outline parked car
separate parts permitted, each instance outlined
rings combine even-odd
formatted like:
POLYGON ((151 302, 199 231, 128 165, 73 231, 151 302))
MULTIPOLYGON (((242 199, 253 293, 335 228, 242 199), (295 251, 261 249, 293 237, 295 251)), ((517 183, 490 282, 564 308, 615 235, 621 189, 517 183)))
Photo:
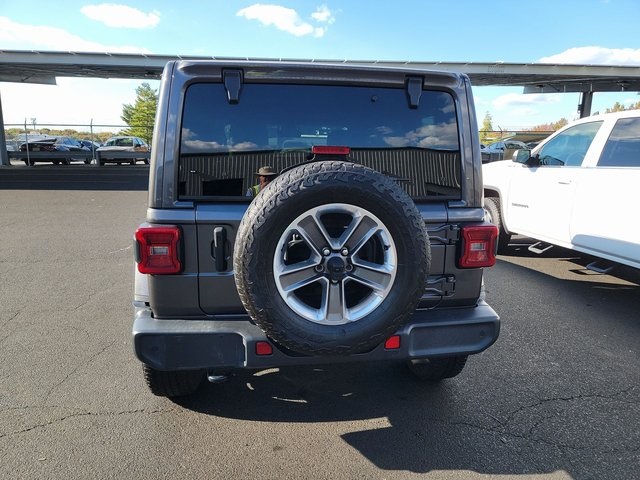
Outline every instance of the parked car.
POLYGON ((481 150, 482 162, 485 163, 502 160, 509 157, 516 149, 525 149, 526 146, 524 142, 513 140, 502 140, 491 144, 481 150))
POLYGON ((86 154, 90 150, 82 145, 79 141, 71 137, 65 136, 52 136, 34 140, 30 140, 20 145, 20 151, 39 152, 50 152, 55 154, 50 157, 46 156, 41 156, 26 158, 23 160, 25 164, 33 164, 36 162, 51 162, 56 165, 61 163, 68 166, 72 160, 78 160, 88 164, 90 160, 87 155, 73 156, 73 152, 86 154))
POLYGON ((6 140, 6 149, 8 152, 11 151, 18 151, 19 149, 19 143, 17 140, 13 139, 10 139, 6 140))
POLYGON ((143 152, 146 154, 150 153, 150 147, 143 139, 133 136, 115 136, 110 138, 100 147, 96 150, 100 153, 101 163, 129 163, 133 165, 139 160, 144 161, 145 164, 149 164, 149 156, 136 157, 131 155, 123 156, 109 156, 109 152, 143 152))
POLYGON ((169 61, 163 73, 156 128, 158 148, 152 152, 147 217, 135 233, 134 349, 143 366, 145 380, 153 394, 172 397, 194 393, 204 378, 217 382, 236 370, 347 362, 404 362, 419 379, 436 382, 461 374, 469 355, 486 350, 499 336, 499 317, 484 300, 483 268, 493 265, 497 228, 483 220, 481 166, 473 113, 470 81, 464 74, 411 69, 298 63, 169 61), (267 171, 280 173, 253 198, 244 194, 267 171))
POLYGON ((94 151, 103 145, 101 143, 93 141, 89 139, 83 139, 78 141, 82 144, 80 145, 82 145, 90 150, 94 151))
POLYGON ((495 142, 485 147, 485 151, 490 152, 503 152, 506 150, 512 150, 526 148, 525 143, 520 141, 514 140, 506 140, 502 141, 495 142))
POLYGON ((591 264, 591 269, 603 272, 605 263, 615 262, 640 269, 640 227, 634 207, 637 203, 637 190, 640 183, 640 109, 583 118, 566 126, 543 141, 533 150, 517 150, 512 161, 497 162, 483 166, 485 205, 487 216, 500 230, 498 246, 502 252, 508 245, 511 234, 521 234, 540 241, 529 249, 538 254, 555 245, 575 250, 607 260, 591 264))

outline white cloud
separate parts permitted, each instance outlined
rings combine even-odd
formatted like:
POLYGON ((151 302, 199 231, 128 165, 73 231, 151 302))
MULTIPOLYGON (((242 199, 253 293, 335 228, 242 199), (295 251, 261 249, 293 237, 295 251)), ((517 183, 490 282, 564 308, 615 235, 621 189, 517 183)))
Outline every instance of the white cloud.
POLYGON ((558 54, 542 58, 538 61, 542 63, 563 64, 578 64, 617 65, 621 66, 630 65, 640 65, 640 49, 625 48, 623 49, 615 49, 593 46, 581 47, 572 48, 558 54))
POLYGON ((144 48, 133 46, 124 46, 106 45, 86 40, 65 30, 56 27, 22 24, 13 21, 6 17, 0 17, 0 41, 5 49, 32 50, 43 50, 89 52, 143 53, 152 53, 144 48))
POLYGON ((311 14, 311 17, 318 22, 323 23, 325 22, 332 25, 335 21, 335 17, 328 7, 325 5, 320 5, 315 12, 311 14))
MULTIPOLYGON (((0 82, 0 91, 5 125, 23 124, 26 117, 27 122, 36 117, 38 126, 54 128, 52 124, 62 124, 75 125, 77 130, 83 125, 89 130, 88 126, 92 119, 96 131, 108 130, 117 132, 117 128, 103 128, 96 125, 121 125, 122 104, 134 103, 136 98, 136 89, 144 80, 79 78, 58 77, 56 85, 43 85, 0 82)), ((148 81, 153 89, 158 88, 159 81, 148 81)))
POLYGON ((493 100, 492 105, 498 108, 509 108, 545 104, 556 103, 560 101, 560 98, 554 94, 527 94, 507 93, 509 94, 502 95, 493 100))
POLYGON ((109 27, 120 28, 146 29, 155 27, 160 21, 160 12, 154 11, 147 13, 143 12, 135 8, 124 5, 107 3, 95 5, 86 5, 79 10, 86 16, 91 19, 102 23, 109 27))
MULTIPOLYGON (((316 37, 322 37, 327 31, 327 26, 321 27, 315 26, 303 20, 296 10, 277 5, 269 4, 255 4, 237 11, 236 15, 251 20, 256 20, 267 26, 273 26, 279 30, 286 32, 298 37, 308 35, 312 35, 316 37)), ((333 23, 334 19, 331 13, 327 7, 323 5, 316 10, 312 15, 313 19, 320 23, 333 23)))

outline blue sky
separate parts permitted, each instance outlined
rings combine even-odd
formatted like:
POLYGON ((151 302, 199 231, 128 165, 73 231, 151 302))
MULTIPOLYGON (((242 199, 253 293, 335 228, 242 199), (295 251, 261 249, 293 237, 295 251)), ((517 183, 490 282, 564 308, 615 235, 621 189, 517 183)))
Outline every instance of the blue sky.
MULTIPOLYGON (((0 49, 150 53, 154 54, 318 59, 502 62, 526 63, 535 62, 621 65, 640 65, 639 0, 446 1, 412 0, 385 2, 354 0, 287 1, 279 0, 259 2, 238 0, 133 1, 108 3, 85 1, 65 1, 54 7, 50 2, 37 0, 26 2, 0 0, 0 49)), ((56 86, 0 83, 5 123, 22 123, 36 117, 38 123, 93 124, 120 124, 121 104, 133 102, 139 81, 59 78, 56 86)), ((486 111, 492 114, 494 127, 517 129, 566 118, 575 119, 579 94, 522 95, 522 88, 476 87, 474 93, 480 123, 486 111)), ((593 111, 603 110, 615 102, 634 103, 640 100, 635 91, 611 94, 594 94, 593 111)))

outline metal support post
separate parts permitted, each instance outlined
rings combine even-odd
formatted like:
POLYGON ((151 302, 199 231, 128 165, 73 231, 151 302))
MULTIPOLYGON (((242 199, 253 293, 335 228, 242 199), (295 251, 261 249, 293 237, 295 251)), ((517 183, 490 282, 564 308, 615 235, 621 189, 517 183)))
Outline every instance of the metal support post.
POLYGON ((593 91, 586 91, 581 93, 581 99, 580 103, 578 107, 579 118, 583 118, 589 116, 591 113, 593 95, 593 91))
POLYGON ((10 162, 7 150, 3 118, 1 96, 0 99, 0 166, 9 166, 10 162))

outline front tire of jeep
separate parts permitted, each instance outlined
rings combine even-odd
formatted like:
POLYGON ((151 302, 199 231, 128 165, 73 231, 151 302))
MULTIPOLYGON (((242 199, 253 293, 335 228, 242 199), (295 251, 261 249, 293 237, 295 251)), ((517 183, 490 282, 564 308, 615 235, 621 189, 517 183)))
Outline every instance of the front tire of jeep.
POLYGON ((143 374, 146 384, 154 395, 168 398, 190 395, 197 391, 204 377, 204 370, 164 371, 157 370, 143 363, 143 374))
POLYGON ((469 356, 456 356, 454 357, 433 358, 412 360, 407 363, 409 370, 417 377, 422 380, 429 382, 438 382, 445 379, 454 377, 461 373, 469 356))
POLYGON ((505 229, 502 222, 500 202, 499 198, 491 197, 486 197, 484 200, 485 205, 486 219, 488 221, 497 227, 499 231, 497 252, 500 254, 504 254, 508 248, 509 243, 511 239, 511 236, 505 229))
POLYGON ((363 166, 343 161, 322 161, 299 166, 281 175, 260 192, 249 207, 239 227, 234 250, 234 268, 236 284, 242 302, 251 317, 272 340, 296 352, 308 355, 348 355, 368 351, 383 342, 406 322, 423 293, 430 262, 430 248, 423 219, 409 196, 390 178, 363 166))

